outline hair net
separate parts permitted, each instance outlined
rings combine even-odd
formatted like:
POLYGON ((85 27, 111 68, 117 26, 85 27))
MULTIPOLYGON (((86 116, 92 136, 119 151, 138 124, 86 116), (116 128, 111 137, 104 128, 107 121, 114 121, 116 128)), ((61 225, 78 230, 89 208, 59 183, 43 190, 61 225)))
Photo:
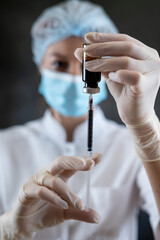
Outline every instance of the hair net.
POLYGON ((32 39, 32 43, 33 59, 35 63, 39 66, 43 59, 47 47, 53 43, 57 42, 66 38, 70 36, 78 36, 83 37, 88 32, 99 32, 114 33, 118 32, 117 29, 112 21, 109 17, 105 12, 101 6, 92 3, 88 1, 76 1, 72 0, 70 1, 66 1, 46 9, 35 22, 32 27, 31 31, 32 39))

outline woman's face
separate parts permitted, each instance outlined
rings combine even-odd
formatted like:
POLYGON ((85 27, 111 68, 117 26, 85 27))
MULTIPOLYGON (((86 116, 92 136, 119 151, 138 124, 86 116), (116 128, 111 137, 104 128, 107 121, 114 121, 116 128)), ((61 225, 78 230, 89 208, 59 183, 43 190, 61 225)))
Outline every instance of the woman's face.
POLYGON ((70 74, 77 75, 81 74, 81 63, 76 59, 74 55, 74 50, 75 52, 76 48, 81 47, 84 42, 84 40, 80 37, 72 37, 74 36, 67 38, 51 45, 50 45, 46 51, 41 67, 44 68, 55 71, 70 73, 70 74))

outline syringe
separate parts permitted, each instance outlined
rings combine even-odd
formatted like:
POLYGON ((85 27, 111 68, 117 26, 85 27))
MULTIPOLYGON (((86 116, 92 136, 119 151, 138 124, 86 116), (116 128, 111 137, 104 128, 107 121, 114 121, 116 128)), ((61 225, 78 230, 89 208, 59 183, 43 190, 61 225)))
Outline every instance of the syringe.
MULTIPOLYGON (((88 157, 91 158, 92 158, 92 154, 93 136, 93 99, 92 94, 95 94, 100 92, 100 88, 98 86, 98 82, 100 82, 101 78, 101 73, 99 72, 91 72, 86 69, 85 68, 85 62, 93 60, 98 58, 88 56, 85 52, 84 50, 83 52, 82 71, 82 80, 84 81, 85 85, 83 89, 83 92, 89 94, 89 98, 88 115, 88 147, 87 145, 88 157)), ((88 171, 87 176, 87 180, 86 199, 86 209, 90 208, 89 207, 90 193, 90 171, 88 171)), ((83 44, 83 48, 85 48, 85 47, 90 44, 83 44)))
MULTIPOLYGON (((91 158, 92 158, 92 153, 93 137, 93 101, 92 94, 89 95, 88 113, 88 147, 87 149, 88 153, 88 157, 91 158)), ((89 207, 90 197, 90 171, 88 171, 87 176, 87 181, 86 198, 86 209, 90 208, 89 207)))

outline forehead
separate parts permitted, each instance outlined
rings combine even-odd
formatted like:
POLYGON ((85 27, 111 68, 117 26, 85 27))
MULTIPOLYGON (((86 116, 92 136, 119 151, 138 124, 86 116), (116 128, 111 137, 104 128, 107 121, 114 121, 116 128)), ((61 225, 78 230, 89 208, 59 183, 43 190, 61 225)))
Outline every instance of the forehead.
POLYGON ((51 55, 56 56, 60 55, 67 56, 74 56, 74 50, 75 52, 76 48, 78 48, 82 47, 83 42, 84 44, 84 39, 80 37, 76 37, 72 36, 72 37, 67 38, 55 43, 54 43, 48 47, 47 52, 46 50, 46 55, 51 55))

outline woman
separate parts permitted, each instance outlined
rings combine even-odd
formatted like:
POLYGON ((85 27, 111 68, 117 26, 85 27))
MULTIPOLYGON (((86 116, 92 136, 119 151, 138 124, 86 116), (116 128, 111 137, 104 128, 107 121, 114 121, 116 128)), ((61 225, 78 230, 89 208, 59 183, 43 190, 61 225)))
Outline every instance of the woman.
MULTIPOLYGON (((62 3, 45 11, 35 23, 32 29, 34 59, 41 73, 42 77, 39 90, 50 107, 42 119, 34 121, 23 126, 14 127, 1 132, 0 136, 1 168, 0 194, 1 218, 1 239, 57 239, 75 239, 79 240, 86 239, 137 239, 136 226, 137 208, 141 206, 147 210, 151 217, 151 224, 156 235, 158 231, 159 215, 148 179, 140 160, 137 158, 128 133, 124 127, 105 119, 100 107, 95 106, 94 130, 94 151, 102 153, 93 155, 92 160, 82 156, 86 155, 87 105, 88 97, 81 93, 83 85, 81 81, 81 63, 75 59, 73 53, 76 48, 80 48, 84 41, 83 37, 89 31, 93 32, 116 33, 117 29, 101 7, 87 2, 70 1, 62 3), (91 207, 97 211, 101 217, 100 224, 88 224, 81 222, 99 223, 99 217, 93 209, 86 210, 83 202, 78 196, 85 198, 86 174, 81 172, 91 169, 96 163, 100 163, 92 170, 91 197, 91 207), (55 226, 68 219, 76 219, 81 221, 67 221, 61 225, 55 226), (69 178, 68 186, 65 184, 69 178), (102 161, 99 162, 102 154, 102 161)), ((159 64, 157 53, 136 40, 122 35, 95 34, 90 32, 87 36, 87 41, 95 43, 85 49, 87 54, 101 57, 109 55, 115 57, 108 59, 100 59, 87 63, 86 67, 92 71, 102 71, 107 79, 108 86, 116 101, 119 113, 123 121, 127 125, 135 139, 136 149, 142 159, 149 160, 154 160, 159 157, 157 147, 150 153, 146 147, 148 139, 155 147, 155 140, 159 130, 153 127, 155 122, 151 114, 159 84, 157 80, 159 64), (152 63, 152 70, 146 78, 151 79, 155 86, 155 91, 152 91, 153 100, 146 103, 146 93, 151 90, 150 86, 142 84, 142 89, 140 81, 144 70, 148 70, 152 63), (143 60, 149 55, 149 65, 143 60), (147 135, 144 139, 141 129, 145 134, 147 129, 147 135), (132 88, 133 95, 127 95, 132 88), (131 44, 137 48, 130 49, 131 44)), ((158 206, 159 188, 157 189, 158 176, 153 176, 154 165, 159 172, 156 161, 150 168, 151 163, 144 162, 145 166, 151 180, 158 206)), ((96 105, 107 97, 103 80, 100 87, 102 92, 93 98, 96 105)), ((75 54, 81 61, 81 49, 78 49, 75 54)))

